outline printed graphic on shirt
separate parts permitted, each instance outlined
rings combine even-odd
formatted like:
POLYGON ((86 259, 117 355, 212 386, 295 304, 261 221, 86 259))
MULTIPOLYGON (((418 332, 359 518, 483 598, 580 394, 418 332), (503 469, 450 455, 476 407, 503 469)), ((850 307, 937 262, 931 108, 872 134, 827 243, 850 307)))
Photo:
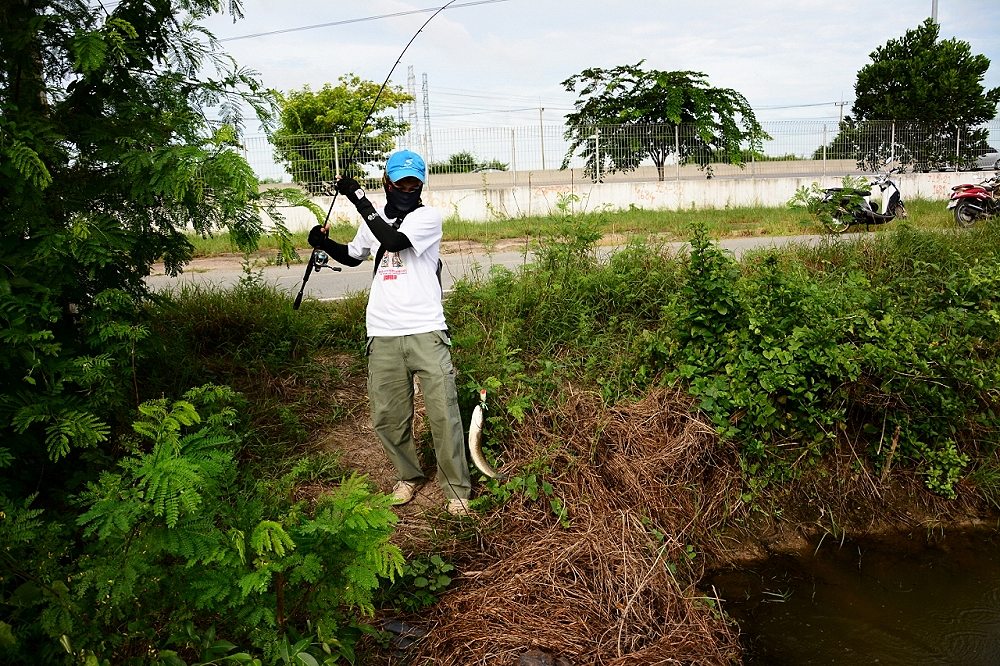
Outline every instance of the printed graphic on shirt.
POLYGON ((406 267, 404 265, 400 253, 394 252, 386 252, 382 258, 379 273, 382 280, 394 280, 407 273, 406 267))

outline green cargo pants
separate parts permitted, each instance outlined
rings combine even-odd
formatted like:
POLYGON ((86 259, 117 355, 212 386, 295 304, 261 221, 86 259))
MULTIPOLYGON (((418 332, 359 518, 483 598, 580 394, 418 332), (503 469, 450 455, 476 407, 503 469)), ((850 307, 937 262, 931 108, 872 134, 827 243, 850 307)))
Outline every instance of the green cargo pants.
POLYGON ((447 499, 469 499, 471 486, 455 380, 455 373, 451 358, 449 337, 443 330, 412 335, 368 338, 368 390, 374 429, 401 480, 420 482, 426 477, 420 465, 413 436, 414 397, 413 376, 418 375, 425 407, 426 419, 430 427, 437 461, 437 479, 447 499))

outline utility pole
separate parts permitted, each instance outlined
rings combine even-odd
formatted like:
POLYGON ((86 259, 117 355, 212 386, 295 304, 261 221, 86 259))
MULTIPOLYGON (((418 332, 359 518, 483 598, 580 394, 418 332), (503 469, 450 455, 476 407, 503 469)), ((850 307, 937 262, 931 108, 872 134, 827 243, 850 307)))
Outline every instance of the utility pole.
POLYGON ((934 22, 937 23, 938 9, 938 0, 932 0, 932 6, 931 17, 934 22))
POLYGON ((546 169, 545 162, 544 136, 544 132, 543 117, 544 107, 540 107, 539 110, 540 136, 541 158, 541 167, 543 171, 546 169))
POLYGON ((843 109, 846 104, 842 99, 840 102, 834 102, 835 105, 839 107, 839 115, 838 128, 842 124, 843 120, 843 116, 844 114, 843 109))

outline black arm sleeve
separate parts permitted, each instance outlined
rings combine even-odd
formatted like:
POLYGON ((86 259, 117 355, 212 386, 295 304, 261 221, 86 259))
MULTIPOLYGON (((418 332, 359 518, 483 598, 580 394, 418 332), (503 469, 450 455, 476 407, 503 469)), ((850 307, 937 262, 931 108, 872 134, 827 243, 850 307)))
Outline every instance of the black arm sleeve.
POLYGON ((329 238, 324 238, 320 248, 327 253, 332 258, 336 261, 344 265, 351 267, 360 265, 363 261, 355 258, 349 254, 347 245, 339 243, 329 238))
POLYGON ((386 222, 375 210, 373 205, 365 197, 355 205, 375 237, 386 250, 392 252, 398 252, 413 246, 408 237, 386 222))

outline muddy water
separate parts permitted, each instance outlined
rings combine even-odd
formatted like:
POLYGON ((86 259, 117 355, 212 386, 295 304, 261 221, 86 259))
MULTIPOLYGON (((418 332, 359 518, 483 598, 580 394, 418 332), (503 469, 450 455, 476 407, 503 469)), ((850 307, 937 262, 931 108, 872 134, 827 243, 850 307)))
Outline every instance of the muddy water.
POLYGON ((877 542, 836 542, 829 537, 800 555, 776 557, 740 570, 714 573, 708 579, 723 600, 726 611, 739 621, 745 649, 745 664, 775 666, 809 664, 872 664, 901 665, 932 664, 972 666, 1000 665, 1000 532, 976 532, 949 535, 933 545, 902 540, 877 542))

